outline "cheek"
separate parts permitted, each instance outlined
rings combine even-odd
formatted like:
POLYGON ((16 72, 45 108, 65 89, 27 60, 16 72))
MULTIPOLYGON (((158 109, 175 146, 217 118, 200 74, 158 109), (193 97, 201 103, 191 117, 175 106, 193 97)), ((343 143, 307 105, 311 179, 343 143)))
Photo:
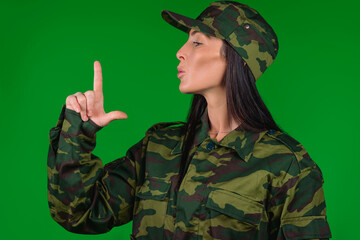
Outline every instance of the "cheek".
POLYGON ((217 55, 204 54, 201 57, 195 58, 191 68, 191 78, 195 81, 201 83, 205 83, 208 85, 219 85, 223 77, 226 68, 226 64, 224 60, 222 59, 217 55))

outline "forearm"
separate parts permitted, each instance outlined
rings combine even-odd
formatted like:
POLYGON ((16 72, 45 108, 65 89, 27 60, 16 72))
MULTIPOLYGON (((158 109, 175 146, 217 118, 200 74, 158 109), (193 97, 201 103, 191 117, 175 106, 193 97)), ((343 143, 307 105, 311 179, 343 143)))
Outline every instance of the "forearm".
POLYGON ((84 122, 78 117, 76 112, 63 108, 57 126, 50 130, 50 144, 48 156, 48 198, 50 211, 52 218, 69 231, 81 233, 100 233, 108 230, 101 227, 98 229, 88 227, 91 223, 92 211, 94 211, 94 201, 97 201, 97 209, 105 209, 107 210, 100 213, 104 219, 112 218, 113 214, 108 206, 101 207, 101 205, 107 205, 106 198, 106 192, 103 192, 103 187, 96 181, 104 175, 103 165, 100 159, 91 153, 95 147, 95 134, 100 128, 88 121, 84 122))

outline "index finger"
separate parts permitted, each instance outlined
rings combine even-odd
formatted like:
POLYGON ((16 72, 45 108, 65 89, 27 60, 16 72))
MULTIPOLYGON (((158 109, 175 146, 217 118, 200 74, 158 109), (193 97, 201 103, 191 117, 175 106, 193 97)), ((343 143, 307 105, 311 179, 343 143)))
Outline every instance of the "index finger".
POLYGON ((94 92, 97 93, 102 93, 102 73, 101 66, 99 62, 100 61, 95 61, 94 64, 94 92))

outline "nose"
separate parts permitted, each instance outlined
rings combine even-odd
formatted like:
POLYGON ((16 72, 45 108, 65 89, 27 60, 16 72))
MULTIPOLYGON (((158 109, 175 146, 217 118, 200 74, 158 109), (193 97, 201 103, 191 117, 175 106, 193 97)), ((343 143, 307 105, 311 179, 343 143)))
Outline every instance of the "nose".
POLYGON ((176 56, 180 61, 184 60, 184 49, 185 43, 178 51, 176 54, 176 56))
POLYGON ((184 59, 182 52, 179 50, 176 54, 176 56, 180 61, 184 59))

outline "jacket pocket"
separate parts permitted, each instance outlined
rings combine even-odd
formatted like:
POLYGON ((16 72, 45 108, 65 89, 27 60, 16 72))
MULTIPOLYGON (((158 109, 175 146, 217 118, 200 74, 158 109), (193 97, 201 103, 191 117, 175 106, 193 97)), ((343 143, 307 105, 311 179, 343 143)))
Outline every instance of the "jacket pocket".
POLYGON ((168 195, 171 184, 172 183, 161 179, 151 178, 147 178, 142 185, 139 190, 135 195, 137 197, 135 201, 134 207, 133 228, 133 237, 136 238, 153 239, 150 237, 157 236, 159 240, 163 239, 165 218, 167 211, 168 203, 169 199, 168 195), (154 236, 149 236, 150 233, 154 236))
POLYGON ((264 205, 258 202, 239 194, 223 189, 215 189, 210 192, 206 203, 207 213, 207 217, 204 230, 204 239, 208 239, 215 238, 220 239, 231 236, 230 239, 239 239, 242 237, 246 237, 255 236, 258 231, 261 218, 263 213, 264 205), (255 235, 249 235, 250 232, 255 235))

